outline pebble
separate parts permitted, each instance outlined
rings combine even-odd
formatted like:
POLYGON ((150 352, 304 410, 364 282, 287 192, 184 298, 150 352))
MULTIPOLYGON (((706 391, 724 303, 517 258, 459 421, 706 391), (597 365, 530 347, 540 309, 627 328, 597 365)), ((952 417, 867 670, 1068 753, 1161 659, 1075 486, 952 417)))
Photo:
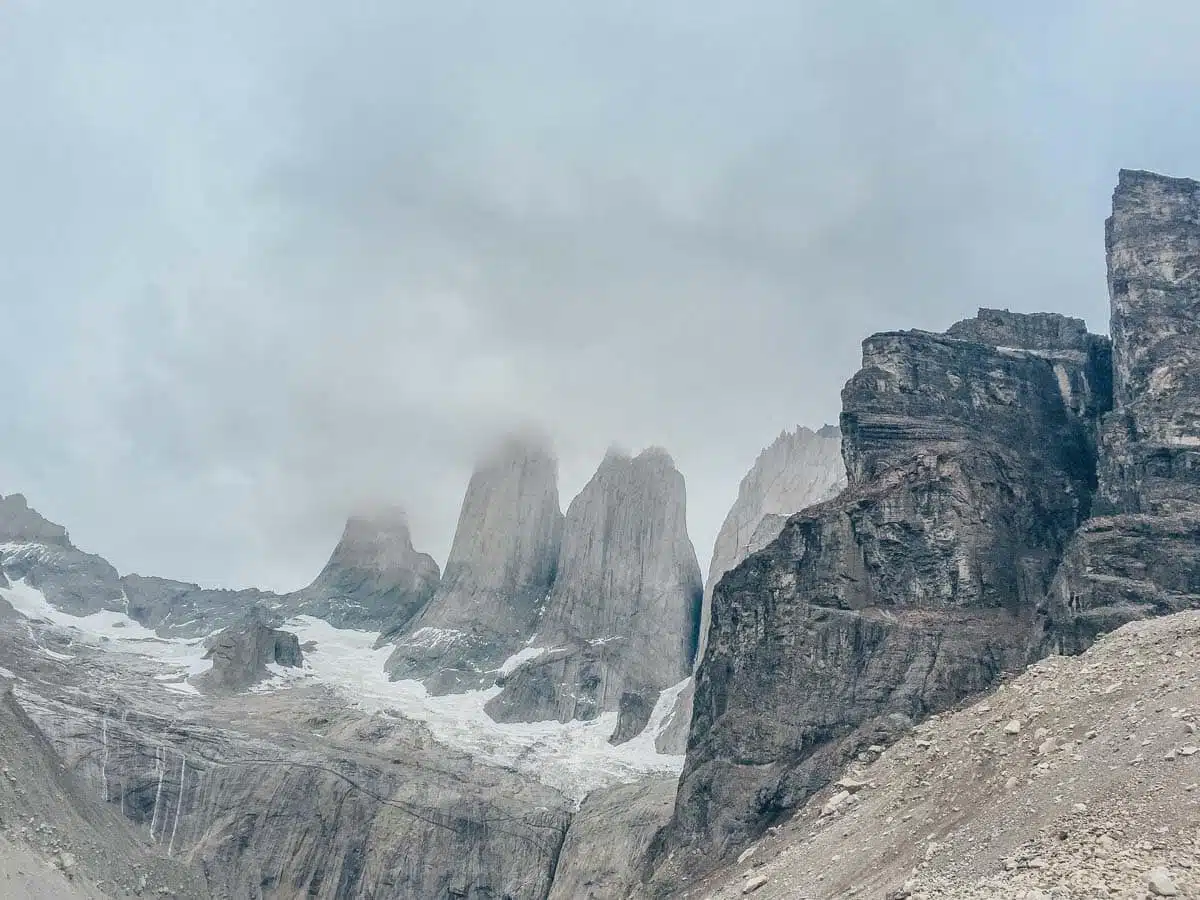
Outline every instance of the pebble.
POLYGON ((748 880, 744 885, 741 892, 744 896, 750 894, 758 890, 768 883, 768 878, 763 875, 758 875, 748 880))
POLYGON ((1179 895, 1179 891, 1168 871, 1161 868, 1154 868, 1147 875, 1147 884, 1153 896, 1172 897, 1179 895))

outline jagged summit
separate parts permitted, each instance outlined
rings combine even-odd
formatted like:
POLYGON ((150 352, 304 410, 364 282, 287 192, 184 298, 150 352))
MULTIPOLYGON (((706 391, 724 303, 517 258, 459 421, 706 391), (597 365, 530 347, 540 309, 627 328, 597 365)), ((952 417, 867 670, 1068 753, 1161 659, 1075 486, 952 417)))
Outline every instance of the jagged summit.
POLYGON ((462 506, 453 544, 439 587, 430 602, 399 639, 387 667, 392 678, 421 678, 433 692, 442 692, 482 685, 494 678, 494 671, 532 635, 535 622, 554 580, 563 525, 557 486, 558 461, 544 442, 527 436, 506 438, 486 456, 473 473, 462 506))
POLYGON ((29 507, 26 497, 18 492, 5 497, 0 495, 0 542, 22 542, 48 544, 68 547, 72 545, 66 528, 51 522, 29 507))

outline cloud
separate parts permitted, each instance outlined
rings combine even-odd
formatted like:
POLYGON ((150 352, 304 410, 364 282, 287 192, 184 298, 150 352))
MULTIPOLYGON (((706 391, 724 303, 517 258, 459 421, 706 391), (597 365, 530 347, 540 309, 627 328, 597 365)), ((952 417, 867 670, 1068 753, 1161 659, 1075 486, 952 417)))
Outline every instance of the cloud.
POLYGON ((1153 16, 1127 3, 1010 4, 988 9, 941 3, 416 3, 216 2, 183 7, 144 2, 42 4, 25 0, 0 9, 0 99, 16 127, 0 148, 0 296, 6 319, 0 395, 10 435, 0 456, 0 492, 20 491, 121 568, 227 585, 298 586, 316 573, 351 510, 391 502, 408 508, 417 542, 444 560, 473 457, 509 427, 544 427, 562 455, 564 506, 613 443, 667 446, 688 480, 691 533, 703 562, 742 473, 781 427, 833 421, 866 333, 898 327, 942 328, 982 305, 1061 310, 1105 326, 1102 223, 1118 165, 1200 175, 1200 130, 1189 113, 1200 78, 1189 38, 1200 21, 1193 3, 1156 3, 1153 16))

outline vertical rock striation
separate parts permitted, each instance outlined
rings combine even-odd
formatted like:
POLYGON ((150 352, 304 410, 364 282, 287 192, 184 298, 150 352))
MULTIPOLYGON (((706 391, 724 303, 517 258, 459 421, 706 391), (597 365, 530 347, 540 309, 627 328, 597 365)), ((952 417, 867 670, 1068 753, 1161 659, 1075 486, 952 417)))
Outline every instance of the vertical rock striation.
POLYGON ((342 535, 328 562, 312 584, 290 597, 288 605, 291 611, 324 619, 337 626, 400 631, 415 617, 432 597, 440 578, 439 566, 431 556, 415 551, 406 514, 396 507, 371 515, 353 516, 348 520, 342 535))
POLYGON ((1028 316, 988 310, 942 335, 916 331, 878 334, 863 342, 863 367, 843 389, 842 435, 849 485, 839 496, 790 518, 780 537, 725 576, 714 590, 709 648, 697 671, 694 711, 685 767, 666 847, 677 852, 672 866, 703 869, 709 858, 754 836, 827 783, 840 764, 871 745, 885 743, 915 719, 949 706, 1025 663, 1038 600, 1045 594, 1070 536, 1089 512, 1095 483, 1094 420, 1108 406, 1107 341, 1087 332, 1082 322, 1053 315, 1028 316))
POLYGON ((1137 618, 1200 606, 1200 326, 1200 182, 1123 170, 1113 197, 1113 211, 1105 230, 1112 317, 1114 408, 1103 420, 1101 446, 1099 512, 1108 513, 1085 524, 1072 544, 1045 603, 1046 630, 1044 651, 1079 652, 1099 634, 1137 618))
POLYGON ((392 679, 421 679, 434 694, 488 685, 503 662, 526 644, 554 581, 563 527, 557 487, 557 460, 543 445, 529 440, 509 439, 474 471, 463 503, 451 552, 440 584, 432 599, 397 641, 387 666, 392 679))
POLYGON ((603 712, 652 708, 660 692, 687 677, 696 650, 701 586, 699 567, 686 528, 685 482, 667 452, 653 447, 632 458, 611 450, 589 483, 569 505, 554 585, 538 629, 537 645, 554 650, 521 665, 505 679, 504 691, 488 705, 489 714, 501 721, 591 719, 603 712))

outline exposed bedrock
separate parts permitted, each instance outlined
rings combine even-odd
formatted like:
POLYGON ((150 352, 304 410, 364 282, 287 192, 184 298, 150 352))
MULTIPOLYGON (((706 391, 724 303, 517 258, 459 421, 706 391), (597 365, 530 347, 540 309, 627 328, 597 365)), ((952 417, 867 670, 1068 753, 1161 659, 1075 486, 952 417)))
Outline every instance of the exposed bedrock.
POLYGON ((398 637, 387 667, 392 679, 421 679, 432 693, 445 693, 486 686, 493 681, 502 662, 522 648, 532 633, 555 578, 563 527, 557 487, 557 460, 541 443, 526 439, 509 439, 498 448, 474 471, 463 503, 453 544, 439 587, 425 608, 398 637))
POLYGON ((621 707, 624 694, 640 694, 642 705, 652 708, 660 692, 688 677, 696 649, 702 591, 698 562, 686 528, 685 482, 667 452, 654 448, 633 457, 611 450, 595 474, 568 509, 556 577, 537 630, 536 644, 553 651, 523 664, 505 678, 503 692, 489 703, 488 712, 499 721, 520 721, 590 719, 621 707))
POLYGON ((702 869, 718 854, 749 840, 827 783, 839 764, 933 711, 944 709, 1026 663, 1036 613, 1074 529, 1088 515, 1095 483, 1094 427, 1096 415, 1107 407, 1106 343, 1072 319, 982 311, 977 322, 958 325, 945 335, 909 331, 876 335, 864 341, 863 367, 843 390, 842 443, 850 484, 838 497, 791 517, 779 538, 726 575, 715 589, 708 651, 697 672, 695 704, 685 771, 664 849, 685 851, 663 870, 702 869))

